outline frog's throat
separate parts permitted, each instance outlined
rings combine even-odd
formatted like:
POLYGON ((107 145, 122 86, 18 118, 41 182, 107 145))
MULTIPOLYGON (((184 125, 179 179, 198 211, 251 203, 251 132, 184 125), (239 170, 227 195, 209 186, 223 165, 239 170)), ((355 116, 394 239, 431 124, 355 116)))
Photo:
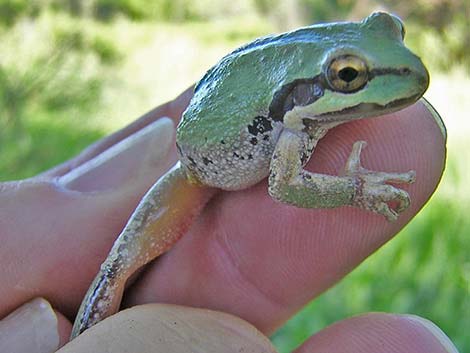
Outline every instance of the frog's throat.
POLYGON ((416 93, 416 95, 395 100, 383 105, 376 103, 362 103, 336 111, 315 115, 308 107, 296 106, 293 109, 286 112, 283 117, 283 122, 284 126, 292 130, 301 131, 309 130, 313 127, 317 127, 322 126, 331 128, 345 122, 366 118, 376 117, 394 112, 400 110, 416 101, 421 95, 416 93))

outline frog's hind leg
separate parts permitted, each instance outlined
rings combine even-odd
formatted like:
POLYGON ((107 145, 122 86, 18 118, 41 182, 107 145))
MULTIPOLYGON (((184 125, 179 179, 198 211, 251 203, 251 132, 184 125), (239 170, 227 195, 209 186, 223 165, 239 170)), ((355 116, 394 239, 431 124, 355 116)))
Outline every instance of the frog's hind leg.
POLYGON ((119 268, 111 263, 106 261, 102 266, 99 272, 95 277, 86 294, 83 300, 72 329, 71 340, 87 329, 113 313, 117 312, 119 309, 124 289, 125 279, 117 277, 117 272, 110 270, 112 267, 119 268))
POLYGON ((100 270, 89 289, 81 305, 72 330, 71 338, 75 337, 88 328, 118 311, 126 281, 136 270, 169 249, 182 235, 189 227, 193 219, 200 211, 216 190, 203 186, 191 180, 178 162, 175 167, 157 181, 142 199, 114 244, 108 256, 101 266, 100 270))

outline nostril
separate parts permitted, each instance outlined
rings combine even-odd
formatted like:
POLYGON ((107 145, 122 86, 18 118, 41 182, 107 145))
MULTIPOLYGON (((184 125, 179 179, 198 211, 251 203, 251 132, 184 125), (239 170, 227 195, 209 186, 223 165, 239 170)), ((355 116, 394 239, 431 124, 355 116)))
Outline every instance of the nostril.
POLYGON ((401 68, 399 71, 401 75, 407 75, 411 74, 411 70, 410 69, 405 67, 406 68, 401 68))

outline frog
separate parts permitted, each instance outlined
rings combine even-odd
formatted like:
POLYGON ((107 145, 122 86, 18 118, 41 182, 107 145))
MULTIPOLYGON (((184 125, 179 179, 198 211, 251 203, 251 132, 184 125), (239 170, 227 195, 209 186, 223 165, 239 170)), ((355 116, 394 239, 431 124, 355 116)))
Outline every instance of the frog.
POLYGON ((280 34, 263 37, 232 51, 211 68, 195 86, 192 98, 175 132, 179 161, 153 185, 143 197, 116 240, 82 301, 71 334, 72 339, 102 320, 118 311, 126 284, 131 275, 149 262, 170 249, 183 235, 211 198, 218 192, 247 189, 267 178, 269 195, 278 202, 301 208, 333 208, 349 206, 373 212, 393 223, 410 205, 409 193, 395 185, 415 182, 415 171, 385 172, 368 170, 361 165, 361 152, 367 146, 365 141, 355 141, 341 175, 329 175, 310 172, 304 169, 321 138, 334 127, 354 120, 378 117, 407 107, 421 98, 429 85, 429 74, 421 59, 404 46, 405 28, 399 17, 385 12, 375 12, 361 21, 337 22, 311 25, 280 34))

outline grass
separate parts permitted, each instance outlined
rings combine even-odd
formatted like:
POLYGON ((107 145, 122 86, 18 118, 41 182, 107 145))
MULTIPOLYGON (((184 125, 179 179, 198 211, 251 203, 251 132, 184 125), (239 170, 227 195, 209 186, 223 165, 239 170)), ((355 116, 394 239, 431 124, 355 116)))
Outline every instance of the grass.
POLYGON ((10 142, 2 141, 2 159, 0 163, 0 172, 1 180, 9 180, 26 178, 36 174, 39 172, 52 167, 77 154, 87 146, 105 135, 104 131, 87 126, 79 127, 76 119, 63 119, 49 115, 43 115, 27 121, 25 133, 19 136, 14 136, 8 137, 10 142))
MULTIPOLYGON (((420 214, 392 241, 373 255, 335 287, 309 304, 272 337, 281 353, 290 351, 314 333, 339 319, 369 311, 381 311, 418 314, 434 321, 450 336, 462 352, 470 352, 470 336, 463 329, 470 326, 470 270, 469 243, 470 219, 467 215, 469 203, 470 156, 467 152, 470 148, 467 136, 470 132, 470 123, 464 112, 470 110, 470 101, 464 97, 470 90, 470 79, 461 72, 457 71, 447 75, 432 73, 434 79, 427 96, 446 121, 449 133, 449 152, 446 172, 440 188, 420 214)), ((178 25, 135 23, 119 20, 105 28, 89 27, 90 31, 106 31, 105 35, 120 39, 114 43, 123 60, 105 73, 113 77, 104 83, 102 95, 94 108, 78 106, 55 113, 33 106, 26 109, 22 137, 3 136, 1 141, 0 180, 8 180, 31 176, 72 156, 88 145, 106 134, 123 126, 154 106, 173 97, 200 77, 204 71, 228 51, 250 38, 270 31, 270 25, 249 19, 241 24, 182 24, 178 25)))

